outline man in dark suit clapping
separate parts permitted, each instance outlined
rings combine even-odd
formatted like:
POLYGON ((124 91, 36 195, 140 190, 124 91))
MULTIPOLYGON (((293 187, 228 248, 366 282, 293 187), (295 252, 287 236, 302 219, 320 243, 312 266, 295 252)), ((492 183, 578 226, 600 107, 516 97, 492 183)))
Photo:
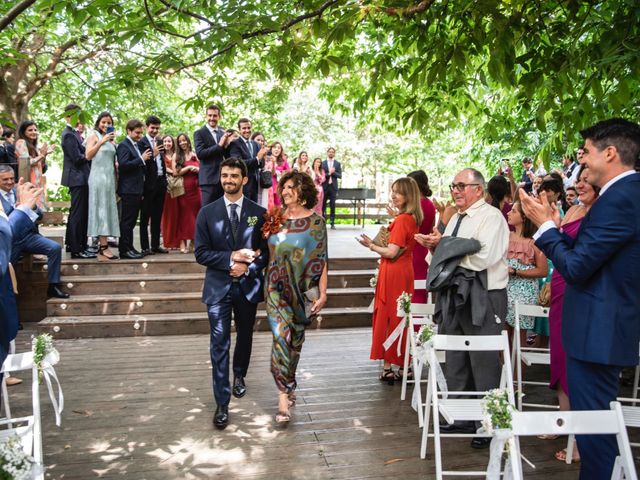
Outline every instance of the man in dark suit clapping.
POLYGON ((238 122, 238 130, 240 134, 240 138, 232 141, 230 147, 230 157, 234 157, 242 159, 247 167, 247 173, 248 181, 243 190, 245 196, 257 203, 258 194, 259 170, 263 165, 263 160, 268 148, 261 148, 257 141, 251 140, 252 128, 252 122, 247 118, 241 118, 238 122))
POLYGON ((120 227, 121 235, 119 243, 120 258, 138 259, 142 257, 141 253, 135 250, 133 244, 133 231, 138 215, 144 190, 146 163, 152 160, 152 149, 147 149, 141 153, 138 144, 143 134, 143 125, 141 121, 133 119, 126 124, 127 136, 118 146, 116 152, 118 164, 119 179, 117 192, 121 199, 121 210, 120 227))
POLYGON ((213 422, 217 428, 222 429, 228 425, 228 407, 232 391, 234 396, 240 398, 246 394, 245 378, 250 361, 253 329, 258 303, 263 300, 263 270, 267 263, 269 254, 267 243, 261 233, 265 209, 243 195, 243 187, 247 182, 247 169, 242 160, 232 157, 222 161, 220 177, 225 196, 202 208, 197 216, 195 239, 195 255, 197 262, 207 267, 202 300, 207 305, 211 331, 210 350, 213 381, 213 391, 217 406, 213 422), (234 382, 232 390, 229 381, 229 357, 231 318, 232 310, 237 333, 233 361, 234 382))
MULTIPOLYGON (((640 153, 640 125, 616 118, 600 122, 580 132, 585 140, 583 162, 587 168, 587 182, 601 188, 599 197, 582 221, 574 241, 558 229, 554 218, 559 219, 557 207, 523 194, 521 200, 527 217, 540 227, 534 236, 536 245, 542 249, 566 282, 562 320, 562 338, 567 357, 566 363, 570 402, 572 410, 607 410, 618 395, 620 368, 638 364, 640 333, 640 297, 638 290, 640 279, 640 175, 633 170, 640 153)), ((618 450, 615 436, 598 436, 578 435, 577 439, 581 460, 580 479, 597 479, 610 478, 618 450)))
POLYGON ((143 198, 140 213, 140 238, 142 254, 147 255, 158 253, 169 253, 166 249, 160 246, 160 239, 161 221, 165 195, 167 190, 166 167, 162 156, 164 149, 161 142, 157 142, 158 135, 161 125, 161 120, 156 116, 150 115, 146 120, 146 133, 138 143, 139 150, 143 152, 147 150, 152 150, 152 159, 146 163, 143 198), (151 226, 151 248, 149 244, 149 222, 151 226))
POLYGON ((73 258, 96 258, 96 254, 87 251, 88 205, 89 194, 88 185, 88 180, 90 172, 90 163, 85 156, 85 148, 79 134, 71 124, 72 116, 77 116, 80 112, 80 107, 75 104, 70 104, 65 107, 65 119, 67 124, 62 134, 61 143, 64 157, 61 184, 69 188, 71 198, 71 202, 66 229, 65 242, 73 258))
POLYGON ((329 222, 331 225, 331 229, 335 229, 335 210, 336 200, 339 188, 338 181, 341 177, 342 172, 340 162, 335 159, 335 148, 331 147, 327 150, 327 159, 322 162, 322 167, 325 173, 325 180, 323 184, 324 197, 323 200, 323 217, 327 218, 326 212, 327 202, 330 204, 330 217, 329 222))
POLYGON ((218 127, 218 123, 221 117, 220 108, 214 104, 210 104, 207 108, 206 118, 207 122, 202 128, 194 132, 194 141, 196 154, 200 162, 200 167, 198 179, 202 195, 202 206, 209 204, 223 196, 224 192, 220 182, 220 166, 222 162, 227 155, 227 150, 234 136, 234 132, 230 130, 225 132, 222 128, 218 127))

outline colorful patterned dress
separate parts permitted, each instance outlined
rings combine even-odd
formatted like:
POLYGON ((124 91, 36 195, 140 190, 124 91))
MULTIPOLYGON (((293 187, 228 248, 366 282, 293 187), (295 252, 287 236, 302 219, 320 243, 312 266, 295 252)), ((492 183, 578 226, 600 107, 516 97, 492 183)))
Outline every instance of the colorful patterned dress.
MULTIPOLYGON (((510 275, 507 286, 508 304, 508 311, 506 320, 507 324, 513 327, 515 324, 515 302, 530 305, 537 305, 539 289, 537 278, 524 278, 514 275, 510 275)), ((509 267, 519 270, 526 270, 535 268, 535 247, 533 239, 520 237, 511 231, 510 235, 507 259, 507 263, 509 267)), ((520 316, 520 329, 527 330, 533 329, 535 317, 527 316, 520 316)))
POLYGON ((300 304, 292 286, 293 282, 298 285, 299 292, 304 292, 318 285, 327 261, 327 238, 325 221, 315 213, 305 218, 286 220, 279 233, 273 234, 269 237, 270 260, 266 276, 265 289, 265 298, 267 315, 273 336, 273 344, 271 358, 271 371, 279 391, 288 393, 294 391, 297 385, 295 376, 301 350, 305 337, 305 326, 295 321, 304 315, 304 306, 300 304))

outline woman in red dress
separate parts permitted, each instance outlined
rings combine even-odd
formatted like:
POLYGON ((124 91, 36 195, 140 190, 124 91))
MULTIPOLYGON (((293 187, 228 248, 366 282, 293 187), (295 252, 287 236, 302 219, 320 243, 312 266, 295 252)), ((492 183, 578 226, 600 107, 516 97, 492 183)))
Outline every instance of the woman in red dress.
MULTIPOLYGON (((175 249, 179 248, 179 241, 177 237, 178 220, 179 216, 178 197, 173 198, 166 192, 163 210, 161 224, 163 243, 166 248, 175 249)), ((163 160, 165 163, 167 175, 174 176, 173 163, 173 158, 175 154, 175 142, 171 135, 167 135, 162 138, 164 149, 163 160)))
MULTIPOLYGON (((421 195, 420 202, 423 215, 423 220, 419 227, 419 234, 431 234, 435 223, 436 210, 434 205, 429 198, 432 194, 426 173, 422 170, 417 170, 408 174, 408 177, 413 178, 417 184, 421 195)), ((413 254, 414 280, 425 280, 425 285, 428 272, 428 265, 426 258, 428 252, 428 248, 416 243, 413 254)), ((427 303, 427 291, 422 289, 414 292, 412 299, 412 303, 427 303)))
POLYGON ((199 161, 191 146, 191 142, 187 134, 182 133, 177 137, 176 142, 178 146, 176 154, 174 157, 173 169, 178 175, 183 176, 185 193, 178 197, 178 205, 179 215, 177 233, 177 238, 180 242, 180 248, 183 253, 187 253, 189 249, 189 242, 193 243, 195 232, 195 226, 197 215, 201 207, 201 196, 198 179, 199 165, 199 161))
POLYGON ((398 337, 386 351, 383 345, 392 332, 398 327, 402 319, 397 316, 397 299, 404 291, 412 296, 414 289, 413 253, 416 243, 414 237, 418 232, 418 226, 422 224, 423 215, 420 203, 420 192, 417 184, 412 178, 404 177, 393 182, 391 199, 394 207, 400 212, 389 226, 389 238, 387 247, 375 245, 371 238, 363 234, 359 239, 360 243, 381 256, 380 268, 375 292, 372 342, 370 358, 374 360, 384 359, 384 369, 379 379, 393 385, 396 375, 391 365, 403 366, 404 354, 404 341, 400 345, 400 353, 398 353, 398 337))

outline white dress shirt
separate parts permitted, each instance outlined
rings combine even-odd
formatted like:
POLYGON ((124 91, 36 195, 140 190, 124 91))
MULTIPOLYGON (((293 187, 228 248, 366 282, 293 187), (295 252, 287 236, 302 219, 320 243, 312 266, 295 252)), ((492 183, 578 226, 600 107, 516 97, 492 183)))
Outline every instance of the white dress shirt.
MULTIPOLYGON (((163 176, 162 164, 163 160, 162 161, 162 156, 159 152, 155 157, 155 161, 157 166, 157 175, 159 176, 163 176)), ((147 134, 146 136, 148 140, 152 150, 153 152, 153 148, 156 144, 155 138, 152 137, 147 134)))
MULTIPOLYGON (((486 203, 484 199, 480 199, 463 212, 466 216, 462 219, 456 236, 462 238, 473 238, 479 241, 481 245, 480 251, 464 257, 458 266, 474 271, 487 270, 488 289, 493 290, 506 288, 508 281, 508 268, 506 260, 509 241, 509 228, 500 210, 486 203)), ((443 236, 451 236, 460 214, 458 213, 449 220, 443 236)))

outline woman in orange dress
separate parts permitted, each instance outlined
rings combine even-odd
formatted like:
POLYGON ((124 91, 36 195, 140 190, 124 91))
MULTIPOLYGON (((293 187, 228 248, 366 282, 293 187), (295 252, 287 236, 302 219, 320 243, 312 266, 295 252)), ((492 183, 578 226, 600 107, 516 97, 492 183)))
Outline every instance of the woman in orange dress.
MULTIPOLYGON (((161 227, 163 241, 163 245, 167 248, 172 249, 178 249, 180 244, 177 235, 179 216, 178 197, 173 198, 168 192, 165 195, 164 205, 162 214, 161 227)), ((173 157, 175 154, 175 141, 171 135, 167 135, 162 138, 164 149, 163 160, 165 163, 166 171, 168 176, 174 176, 173 163, 173 157)))
POLYGON ((393 385, 396 374, 392 369, 392 365, 402 366, 404 361, 404 341, 400 346, 400 355, 398 348, 399 336, 386 351, 383 344, 399 325, 402 319, 397 316, 397 299, 404 292, 412 296, 414 289, 413 251, 415 244, 414 235, 418 233, 418 226, 422 224, 423 216, 420 201, 420 192, 417 184, 412 178, 404 177, 393 182, 391 198, 394 207, 399 213, 389 226, 389 241, 386 247, 375 245, 372 239, 363 234, 359 240, 361 244, 381 256, 380 266, 374 301, 372 345, 370 358, 374 360, 384 359, 384 369, 379 379, 393 385))

